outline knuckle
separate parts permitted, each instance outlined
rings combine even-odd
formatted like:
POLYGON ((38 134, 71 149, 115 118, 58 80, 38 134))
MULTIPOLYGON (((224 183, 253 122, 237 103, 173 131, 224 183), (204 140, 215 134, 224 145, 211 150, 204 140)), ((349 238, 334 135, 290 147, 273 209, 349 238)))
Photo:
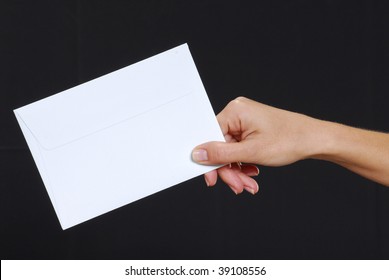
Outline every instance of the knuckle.
POLYGON ((214 152, 212 156, 214 160, 220 163, 224 161, 225 161, 227 155, 226 151, 221 145, 217 145, 214 150, 213 152, 214 152))
POLYGON ((216 161, 220 162, 224 157, 224 150, 219 148, 215 150, 215 152, 214 156, 216 161))
POLYGON ((226 107, 226 109, 230 112, 238 112, 242 111, 247 102, 248 99, 246 97, 240 96, 230 101, 226 107))
POLYGON ((240 101, 240 103, 243 102, 247 101, 247 98, 243 96, 238 96, 240 97, 235 98, 234 102, 235 101, 239 103, 240 101))
POLYGON ((239 106, 245 103, 243 102, 246 102, 247 98, 243 97, 244 96, 240 96, 236 98, 229 103, 233 106, 239 106))

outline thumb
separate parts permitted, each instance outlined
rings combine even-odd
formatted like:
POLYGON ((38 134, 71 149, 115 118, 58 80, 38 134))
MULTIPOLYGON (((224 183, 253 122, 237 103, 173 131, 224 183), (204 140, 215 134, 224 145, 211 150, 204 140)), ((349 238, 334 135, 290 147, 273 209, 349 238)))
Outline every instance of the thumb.
POLYGON ((234 162, 249 162, 250 150, 244 142, 236 142, 232 143, 220 142, 210 142, 197 146, 192 152, 192 160, 198 163, 207 165, 220 164, 226 164, 234 162))

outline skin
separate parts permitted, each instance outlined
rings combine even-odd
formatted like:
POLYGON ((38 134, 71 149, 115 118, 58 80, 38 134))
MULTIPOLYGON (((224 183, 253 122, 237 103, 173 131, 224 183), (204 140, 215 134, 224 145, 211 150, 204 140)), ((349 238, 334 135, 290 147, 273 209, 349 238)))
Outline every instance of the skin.
POLYGON ((218 176, 237 194, 245 190, 253 194, 257 193, 259 189, 256 181, 251 177, 260 174, 256 164, 266 166, 281 166, 291 164, 302 159, 318 159, 333 162, 382 185, 389 186, 389 134, 360 129, 312 118, 308 116, 276 108, 242 97, 239 97, 232 101, 216 116, 227 142, 208 142, 195 147, 192 153, 193 160, 201 164, 209 165, 222 164, 227 164, 218 169, 205 174, 205 180, 208 186, 215 186, 218 176))

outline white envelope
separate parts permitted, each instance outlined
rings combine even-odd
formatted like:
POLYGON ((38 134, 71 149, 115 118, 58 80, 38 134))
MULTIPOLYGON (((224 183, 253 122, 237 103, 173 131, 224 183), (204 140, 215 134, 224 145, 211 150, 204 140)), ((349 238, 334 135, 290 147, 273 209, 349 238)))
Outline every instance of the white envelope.
POLYGON ((190 53, 187 44, 172 49, 132 65, 36 102, 14 110, 15 114, 40 173, 63 230, 139 199, 172 186, 216 168, 198 165, 191 160, 191 151, 198 144, 212 140, 225 141, 190 53))

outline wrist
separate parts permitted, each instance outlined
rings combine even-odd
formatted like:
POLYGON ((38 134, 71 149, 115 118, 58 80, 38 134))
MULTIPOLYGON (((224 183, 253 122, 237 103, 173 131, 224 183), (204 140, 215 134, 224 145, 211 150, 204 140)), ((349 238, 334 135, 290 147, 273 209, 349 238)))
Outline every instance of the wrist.
POLYGON ((341 137, 342 125, 335 123, 311 118, 311 124, 308 139, 306 154, 305 158, 316 159, 320 159, 324 160, 333 159, 337 157, 337 151, 339 144, 339 140, 341 137))

